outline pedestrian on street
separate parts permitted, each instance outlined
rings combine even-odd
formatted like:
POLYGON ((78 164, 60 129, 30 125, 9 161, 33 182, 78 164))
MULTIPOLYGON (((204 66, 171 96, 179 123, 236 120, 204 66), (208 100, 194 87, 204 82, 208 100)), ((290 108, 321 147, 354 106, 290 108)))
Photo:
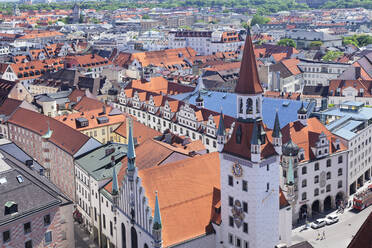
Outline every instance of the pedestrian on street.
POLYGON ((325 231, 323 229, 323 235, 322 239, 323 239, 327 238, 325 236, 325 231))
POLYGON ((320 233, 319 230, 317 236, 316 240, 320 240, 320 233))

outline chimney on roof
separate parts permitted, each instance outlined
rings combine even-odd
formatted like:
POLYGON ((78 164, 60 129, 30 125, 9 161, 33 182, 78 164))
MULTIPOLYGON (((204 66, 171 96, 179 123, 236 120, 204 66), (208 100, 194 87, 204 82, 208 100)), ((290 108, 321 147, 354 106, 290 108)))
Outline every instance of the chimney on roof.
MULTIPOLYGON (((111 166, 115 166, 115 157, 113 156, 111 156, 111 166)), ((115 150, 114 147, 113 150, 115 150)))

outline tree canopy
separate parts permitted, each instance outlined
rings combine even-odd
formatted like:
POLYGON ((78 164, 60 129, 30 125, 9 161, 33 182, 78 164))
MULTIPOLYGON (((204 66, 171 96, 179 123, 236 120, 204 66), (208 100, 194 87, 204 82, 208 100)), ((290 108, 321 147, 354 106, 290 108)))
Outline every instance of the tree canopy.
POLYGON ((357 47, 362 47, 367 45, 372 44, 372 36, 364 34, 360 34, 362 35, 355 35, 351 36, 343 37, 343 45, 346 45, 351 44, 357 47))
POLYGON ((296 42, 295 44, 294 40, 286 38, 285 39, 281 39, 277 44, 277 45, 282 46, 288 46, 296 48, 296 42))
POLYGON ((339 58, 343 56, 344 54, 343 52, 337 51, 328 51, 323 57, 322 59, 325 61, 334 61, 339 58))
POLYGON ((270 18, 266 17, 256 14, 257 15, 254 15, 251 21, 251 26, 253 26, 257 24, 265 24, 269 22, 270 20, 270 18))

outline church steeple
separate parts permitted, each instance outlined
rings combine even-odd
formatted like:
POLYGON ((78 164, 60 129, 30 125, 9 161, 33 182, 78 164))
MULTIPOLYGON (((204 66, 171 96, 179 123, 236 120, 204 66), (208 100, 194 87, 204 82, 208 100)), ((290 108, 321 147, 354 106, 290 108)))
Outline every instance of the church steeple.
POLYGON ((225 129, 223 115, 222 110, 221 110, 219 122, 217 132, 217 150, 220 152, 222 152, 224 146, 225 140, 225 129))
POLYGON ((127 173, 129 177, 129 180, 133 180, 133 177, 135 169, 135 156, 136 158, 135 152, 132 127, 131 123, 133 122, 129 122, 129 128, 128 139, 128 143, 127 160, 128 158, 127 167, 127 173))
POLYGON ((162 247, 162 224, 160 212, 160 208, 158 198, 158 194, 156 191, 155 202, 154 218, 153 227, 153 231, 154 241, 154 246, 155 248, 159 248, 162 247))
POLYGON ((239 79, 235 88, 235 93, 244 94, 259 94, 263 93, 263 89, 260 83, 257 69, 256 60, 250 30, 248 27, 247 31, 247 35, 246 39, 242 58, 240 70, 240 75, 239 79))
POLYGON ((235 92, 237 95, 237 118, 248 119, 257 119, 262 118, 262 97, 263 89, 260 83, 259 79, 254 51, 251 34, 249 29, 248 29, 241 63, 239 80, 238 81, 235 88, 235 92))
POLYGON ((279 117, 278 115, 278 111, 276 111, 276 113, 273 130, 272 134, 273 140, 273 144, 276 151, 280 156, 282 152, 282 135, 280 127, 279 117))

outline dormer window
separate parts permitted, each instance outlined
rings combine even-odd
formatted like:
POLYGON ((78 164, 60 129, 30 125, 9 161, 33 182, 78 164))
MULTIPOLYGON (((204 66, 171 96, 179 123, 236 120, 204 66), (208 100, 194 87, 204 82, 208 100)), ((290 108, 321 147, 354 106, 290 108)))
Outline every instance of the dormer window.
POLYGON ((18 206, 15 202, 11 201, 9 201, 5 203, 5 210, 4 214, 6 215, 13 214, 18 212, 18 206))

